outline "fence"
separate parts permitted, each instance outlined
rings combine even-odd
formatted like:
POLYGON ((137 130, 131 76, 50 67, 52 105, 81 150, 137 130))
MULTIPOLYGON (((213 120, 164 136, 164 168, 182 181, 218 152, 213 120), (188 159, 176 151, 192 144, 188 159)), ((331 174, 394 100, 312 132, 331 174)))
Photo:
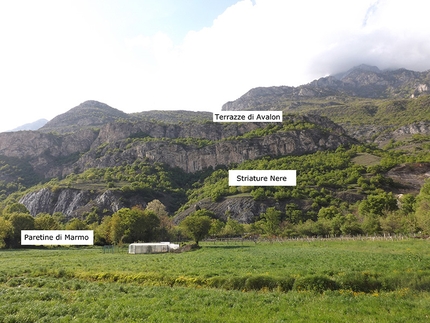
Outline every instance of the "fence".
POLYGON ((260 236, 245 238, 236 237, 232 238, 212 238, 204 240, 204 242, 216 244, 217 243, 224 243, 228 244, 250 242, 256 243, 265 242, 273 243, 276 242, 286 242, 299 241, 304 242, 327 241, 396 241, 408 239, 413 238, 429 238, 415 235, 410 236, 398 234, 396 235, 387 235, 365 236, 361 235, 357 236, 326 236, 304 237, 262 237, 260 236))

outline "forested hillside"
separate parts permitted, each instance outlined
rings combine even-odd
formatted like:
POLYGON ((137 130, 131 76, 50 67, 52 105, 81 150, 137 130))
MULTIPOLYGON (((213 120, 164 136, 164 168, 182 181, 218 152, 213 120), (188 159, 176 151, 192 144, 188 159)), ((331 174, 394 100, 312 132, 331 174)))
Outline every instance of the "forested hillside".
POLYGON ((0 133, 0 246, 19 247, 19 232, 23 229, 94 229, 96 244, 169 240, 194 236, 187 223, 210 223, 205 236, 328 236, 374 234, 430 234, 430 221, 428 204, 430 167, 430 97, 428 93, 428 74, 402 70, 387 72, 361 66, 341 75, 321 79, 300 87, 259 88, 250 91, 237 101, 226 104, 223 108, 269 109, 284 109, 283 123, 212 123, 210 112, 154 111, 128 114, 97 101, 87 101, 50 121, 39 131, 0 133), (246 170, 297 170, 297 187, 228 186, 228 173, 230 169, 246 170))

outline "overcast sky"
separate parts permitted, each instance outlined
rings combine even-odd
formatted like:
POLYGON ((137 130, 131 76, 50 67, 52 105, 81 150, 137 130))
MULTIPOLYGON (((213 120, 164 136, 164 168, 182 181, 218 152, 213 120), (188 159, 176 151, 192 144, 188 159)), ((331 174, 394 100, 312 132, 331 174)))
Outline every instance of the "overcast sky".
POLYGON ((376 65, 380 68, 404 68, 421 71, 430 69, 430 33, 428 11, 430 4, 425 0, 390 1, 360 0, 355 1, 307 0, 73 0, 0 0, 0 131, 5 131, 41 118, 51 119, 87 100, 97 100, 128 113, 159 109, 179 109, 209 111, 219 111, 224 103, 238 98, 253 87, 261 86, 300 85, 330 74, 341 72, 361 63, 376 65))

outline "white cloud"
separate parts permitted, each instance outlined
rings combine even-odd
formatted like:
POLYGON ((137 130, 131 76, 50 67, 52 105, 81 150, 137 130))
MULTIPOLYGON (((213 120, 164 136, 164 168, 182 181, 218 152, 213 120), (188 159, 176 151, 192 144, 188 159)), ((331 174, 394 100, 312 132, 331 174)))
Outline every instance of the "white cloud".
MULTIPOLYGON (((89 99, 95 99, 127 112, 162 109, 219 110, 226 101, 236 99, 250 89, 259 86, 285 85, 296 86, 325 75, 340 72, 360 63, 374 64, 382 68, 402 67, 419 70, 430 69, 430 30, 427 26, 426 1, 412 0, 407 2, 382 0, 377 1, 311 0, 292 1, 278 0, 243 0, 230 7, 205 28, 188 32, 181 43, 161 30, 148 35, 145 31, 151 20, 146 16, 144 29, 123 28, 127 11, 110 10, 107 18, 97 6, 107 2, 27 0, 10 1, 0 1, 0 38, 2 49, 0 53, 0 108, 11 112, 11 118, 0 120, 0 131, 44 117, 51 118, 89 99)), ((133 26, 140 21, 134 13, 133 26)))
POLYGON ((381 0, 370 5, 361 28, 353 29, 345 33, 336 33, 335 45, 322 52, 320 56, 316 56, 311 66, 317 72, 323 70, 330 73, 336 73, 362 63, 373 64, 381 68, 403 68, 422 71, 430 68, 430 45, 427 40, 430 36, 430 31, 426 26, 426 10, 427 5, 425 1, 414 0, 406 2, 402 1, 395 1, 381 0), (318 59, 324 60, 325 66, 321 65, 318 59))

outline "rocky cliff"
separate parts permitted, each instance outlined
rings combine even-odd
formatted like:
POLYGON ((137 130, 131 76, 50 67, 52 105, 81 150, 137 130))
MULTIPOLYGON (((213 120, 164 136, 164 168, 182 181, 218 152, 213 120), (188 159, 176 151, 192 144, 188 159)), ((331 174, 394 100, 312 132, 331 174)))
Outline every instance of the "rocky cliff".
POLYGON ((410 137, 414 135, 426 135, 430 134, 430 121, 422 121, 403 126, 398 128, 392 131, 382 134, 375 139, 375 142, 381 145, 388 143, 388 141, 392 140, 396 141, 405 139, 410 137))
POLYGON ((63 167, 76 161, 82 153, 90 150, 91 146, 98 135, 98 131, 88 129, 77 132, 63 135, 34 131, 22 131, 16 132, 0 133, 0 159, 7 157, 12 157, 27 161, 31 166, 34 172, 42 177, 49 178, 55 177, 61 175, 63 167))
POLYGON ((90 212, 94 209, 101 210, 107 214, 111 214, 125 207, 131 207, 137 205, 145 207, 147 203, 137 195, 124 199, 120 191, 115 191, 109 190, 102 192, 97 192, 86 190, 82 190, 63 188, 54 189, 44 188, 25 195, 18 202, 25 205, 32 215, 34 216, 40 213, 47 213, 52 214, 58 212, 62 213, 67 217, 80 217, 90 212))
POLYGON ((248 159, 255 159, 265 156, 298 155, 328 149, 335 149, 340 145, 355 142, 346 135, 343 129, 326 118, 311 115, 307 116, 287 116, 284 124, 305 123, 313 125, 310 129, 294 130, 246 139, 240 137, 250 132, 269 126, 263 123, 224 124, 220 123, 190 124, 162 124, 144 121, 138 122, 116 122, 105 125, 99 130, 82 129, 82 131, 64 134, 57 134, 32 131, 0 133, 0 156, 13 157, 28 160, 35 173, 48 178, 65 176, 74 172, 80 172, 93 167, 110 167, 132 162, 138 159, 143 159, 167 164, 172 167, 179 167, 188 172, 195 172, 205 168, 242 162, 248 159), (187 138, 192 140, 188 143, 187 138))
MULTIPOLYGON (((26 161, 34 174, 25 174, 36 179, 36 175, 49 179, 53 177, 63 178, 72 173, 78 174, 90 168, 100 168, 129 165, 137 161, 166 164, 171 167, 177 167, 189 173, 224 165, 236 164, 248 160, 269 156, 300 155, 328 149, 335 149, 341 145, 346 145, 357 142, 347 136, 342 128, 326 118, 314 115, 296 116, 284 116, 284 123, 232 123, 228 124, 208 122, 202 123, 163 124, 158 122, 142 121, 124 121, 109 123, 97 130, 85 129, 81 131, 63 134, 27 131, 0 134, 0 161, 12 158, 26 161)), ((140 196, 124 196, 121 189, 109 190, 104 186, 93 189, 82 189, 59 187, 55 189, 45 188, 26 194, 19 201, 30 210, 31 214, 60 212, 69 217, 83 216, 95 209, 111 214, 121 208, 136 205, 144 205, 149 201, 140 196)), ((242 212, 243 221, 247 221, 251 213, 247 215, 242 212)), ((160 193, 161 198, 166 197, 166 206, 170 198, 160 193)), ((252 206, 254 214, 258 208, 252 206)))
POLYGON ((101 152, 93 150, 85 154, 75 163, 64 170, 63 176, 71 172, 72 168, 77 168, 81 171, 87 167, 110 167, 120 165, 124 162, 131 163, 138 159, 142 159, 167 164, 172 167, 178 167, 188 172, 195 172, 210 167, 233 164, 266 156, 301 155, 315 152, 319 150, 335 149, 341 145, 345 145, 355 142, 350 138, 342 134, 332 133, 319 128, 296 130, 272 134, 262 137, 247 139, 241 139, 223 140, 200 147, 161 140, 157 141, 137 141, 130 144, 126 141, 105 146, 101 152))

